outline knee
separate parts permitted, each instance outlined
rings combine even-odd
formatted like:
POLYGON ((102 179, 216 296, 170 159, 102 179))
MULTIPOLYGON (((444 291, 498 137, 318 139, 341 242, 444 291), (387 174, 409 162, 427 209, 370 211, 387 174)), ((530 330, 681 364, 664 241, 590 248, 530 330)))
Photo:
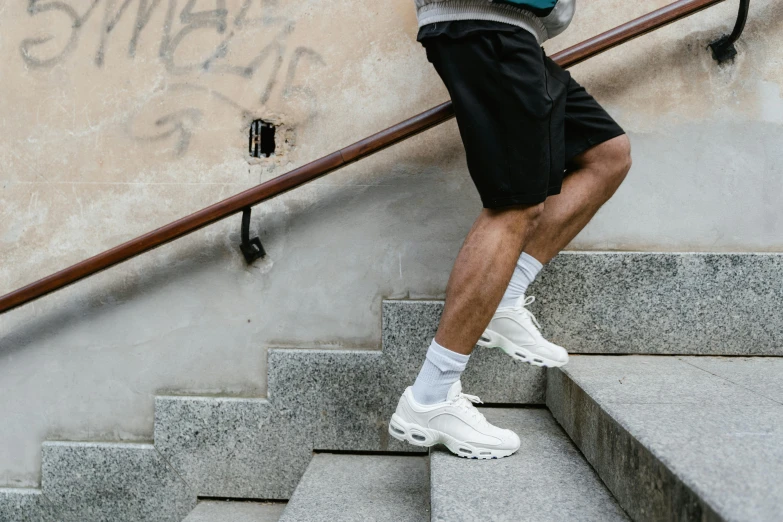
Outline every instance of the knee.
POLYGON ((632 166, 631 143, 626 134, 619 137, 618 144, 618 153, 615 161, 615 165, 621 180, 625 178, 632 166))
POLYGON ((502 226, 509 235, 524 235, 529 233, 536 228, 544 210, 544 203, 539 204, 526 206, 514 206, 497 209, 485 209, 485 213, 489 219, 502 226))
POLYGON ((630 170, 632 165, 631 144, 626 134, 610 140, 605 161, 605 166, 603 170, 609 179, 609 183, 617 187, 623 182, 630 170))
POLYGON ((544 202, 536 205, 534 205, 528 208, 528 217, 531 222, 534 226, 537 225, 540 219, 544 212, 545 206, 544 202))
POLYGON ((604 184, 613 192, 625 179, 632 166, 631 145, 627 135, 621 135, 599 145, 588 155, 584 158, 586 163, 582 166, 597 174, 602 179, 604 184))

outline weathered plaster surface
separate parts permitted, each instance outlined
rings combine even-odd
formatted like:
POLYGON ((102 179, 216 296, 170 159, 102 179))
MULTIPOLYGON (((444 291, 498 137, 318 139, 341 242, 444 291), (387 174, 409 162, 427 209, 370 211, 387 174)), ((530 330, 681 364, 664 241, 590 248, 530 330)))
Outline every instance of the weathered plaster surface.
MULTIPOLYGON (((388 3, 258 0, 196 1, 188 13, 186 0, 68 0, 58 3, 0 1, 0 293, 4 293, 303 164, 446 100, 448 95, 417 42, 412 1, 398 0, 388 3), (257 116, 281 125, 280 155, 268 159, 247 161, 247 123, 257 116)), ((379 345, 381 297, 442 297, 449 269, 480 204, 468 177, 456 125, 453 121, 256 209, 253 224, 270 254, 267 260, 246 268, 238 252, 239 217, 218 224, 0 318, 0 478, 0 486, 35 486, 39 478, 40 442, 45 439, 147 441, 152 433, 153 394, 166 390, 264 395, 267 346, 373 347, 379 345)), ((736 64, 717 67, 703 47, 733 23, 736 5, 729 2, 575 68, 573 72, 628 129, 635 149, 635 165, 626 185, 572 246, 581 249, 781 251, 781 224, 783 112, 783 53, 775 41, 783 26, 783 4, 761 0, 754 4, 736 64)), ((668 2, 582 1, 572 29, 546 47, 552 52, 668 2)))

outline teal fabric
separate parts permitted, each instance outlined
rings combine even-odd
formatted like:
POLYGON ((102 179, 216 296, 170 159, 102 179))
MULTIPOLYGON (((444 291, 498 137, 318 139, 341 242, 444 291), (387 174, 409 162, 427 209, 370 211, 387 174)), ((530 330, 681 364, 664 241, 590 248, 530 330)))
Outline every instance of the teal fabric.
POLYGON ((559 0, 492 0, 496 3, 508 4, 527 9, 533 12, 538 16, 548 16, 555 7, 559 0))

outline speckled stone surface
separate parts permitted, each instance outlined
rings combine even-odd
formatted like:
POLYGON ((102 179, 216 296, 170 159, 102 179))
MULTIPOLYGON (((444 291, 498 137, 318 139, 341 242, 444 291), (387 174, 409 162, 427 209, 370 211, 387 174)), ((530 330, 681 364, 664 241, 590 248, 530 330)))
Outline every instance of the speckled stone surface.
POLYGON ((379 351, 346 351, 273 349, 269 351, 268 399, 170 396, 156 398, 155 445, 200 496, 211 497, 273 499, 289 499, 309 462, 313 450, 395 451, 425 453, 424 449, 402 443, 388 437, 388 422, 399 398, 397 376, 387 359, 379 351))
MULTIPOLYGON (((574 353, 748 355, 783 355, 783 314, 777 313, 783 301, 783 254, 641 253, 608 253, 564 252, 547 265, 529 291, 537 299, 531 308, 541 323, 544 335, 574 353)), ((406 362, 409 367, 415 367, 420 357, 418 350, 425 350, 434 335, 442 309, 442 301, 386 301, 384 305, 384 347, 390 354, 400 350, 411 359, 406 362)), ((527 383, 535 382, 532 375, 523 375, 522 380, 527 383)), ((487 397, 492 402, 521 402, 487 397)), ((476 350, 477 357, 483 357, 483 350, 476 350)), ((541 376, 535 383, 545 383, 541 376)))
POLYGON ((783 314, 779 313, 783 298, 783 254, 662 253, 590 253, 574 252, 561 254, 547 266, 528 293, 538 298, 532 309, 542 323, 544 334, 573 353, 696 354, 705 355, 783 355, 783 314))
POLYGON ((210 397, 184 397, 163 396, 156 398, 155 425, 155 446, 199 496, 268 499, 288 499, 312 456, 312 424, 296 416, 293 410, 284 411, 276 410, 264 399, 253 399, 210 397))
POLYGON ((504 459, 483 461, 458 458, 442 447, 431 453, 432 509, 432 522, 469 522, 483 520, 516 522, 522 520, 542 522, 572 520, 605 522, 629 520, 623 511, 584 458, 547 411, 543 409, 486 409, 481 410, 491 423, 513 430, 521 437, 521 447, 517 453, 504 459))
POLYGON ((319 454, 314 457, 281 518, 280 522, 421 522, 430 519, 429 472, 427 457, 341 455, 319 454))
MULTIPOLYGON (((383 351, 395 367, 402 387, 397 394, 399 396, 405 387, 413 383, 424 360, 428 348, 435 334, 444 303, 437 301, 398 301, 390 300, 383 303, 383 351)), ((480 396, 485 403, 508 404, 543 404, 545 393, 545 370, 522 363, 518 363, 498 350, 485 349, 478 347, 474 352, 462 378, 463 388, 467 393, 480 396)))
POLYGON ((395 409, 401 393, 401 385, 392 363, 379 351, 284 350, 269 350, 268 394, 270 402, 277 408, 295 416, 313 435, 313 447, 318 450, 387 451, 422 451, 418 449, 388 437, 388 422, 395 409))
POLYGON ((85 522, 154 521, 167 522, 181 521, 196 505, 196 495, 173 469, 165 461, 151 444, 45 442, 43 446, 42 467, 42 492, 52 503, 62 521, 85 522))
POLYGON ((780 521, 783 508, 783 403, 779 401, 783 358, 677 357, 628 356, 624 357, 576 356, 561 370, 551 370, 548 378, 547 403, 556 418, 569 434, 628 513, 636 520, 733 520, 780 521))
POLYGON ((51 522, 60 519, 54 507, 42 493, 39 489, 32 489, 0 488, 0 521, 7 522, 51 522))
POLYGON ((222 501, 200 501, 194 510, 182 522, 274 522, 278 521, 287 504, 281 502, 273 503, 222 501))
MULTIPOLYGON (((215 397, 160 397, 156 399, 155 446, 201 497, 286 499, 290 497, 314 450, 391 451, 426 453, 424 449, 395 440, 388 435, 388 422, 404 389, 413 383, 433 334, 425 331, 419 321, 425 314, 440 314, 440 304, 423 302, 387 302, 384 306, 384 351, 269 349, 268 399, 238 399, 215 397)), ((462 382, 467 392, 481 395, 485 402, 544 403, 544 370, 517 363, 499 352, 487 350, 474 356, 462 382)))

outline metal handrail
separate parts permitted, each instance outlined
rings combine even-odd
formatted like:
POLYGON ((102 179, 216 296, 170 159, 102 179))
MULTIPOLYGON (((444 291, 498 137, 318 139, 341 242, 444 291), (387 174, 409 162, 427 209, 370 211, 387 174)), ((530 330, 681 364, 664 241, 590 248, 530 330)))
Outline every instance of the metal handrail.
MULTIPOLYGON (((113 248, 19 289, 0 297, 0 314, 4 313, 179 238, 316 179, 429 129, 452 118, 455 114, 449 101, 362 140, 280 176, 113 248)), ((726 0, 680 0, 555 54, 552 58, 565 69, 631 40, 717 4, 726 0)))

